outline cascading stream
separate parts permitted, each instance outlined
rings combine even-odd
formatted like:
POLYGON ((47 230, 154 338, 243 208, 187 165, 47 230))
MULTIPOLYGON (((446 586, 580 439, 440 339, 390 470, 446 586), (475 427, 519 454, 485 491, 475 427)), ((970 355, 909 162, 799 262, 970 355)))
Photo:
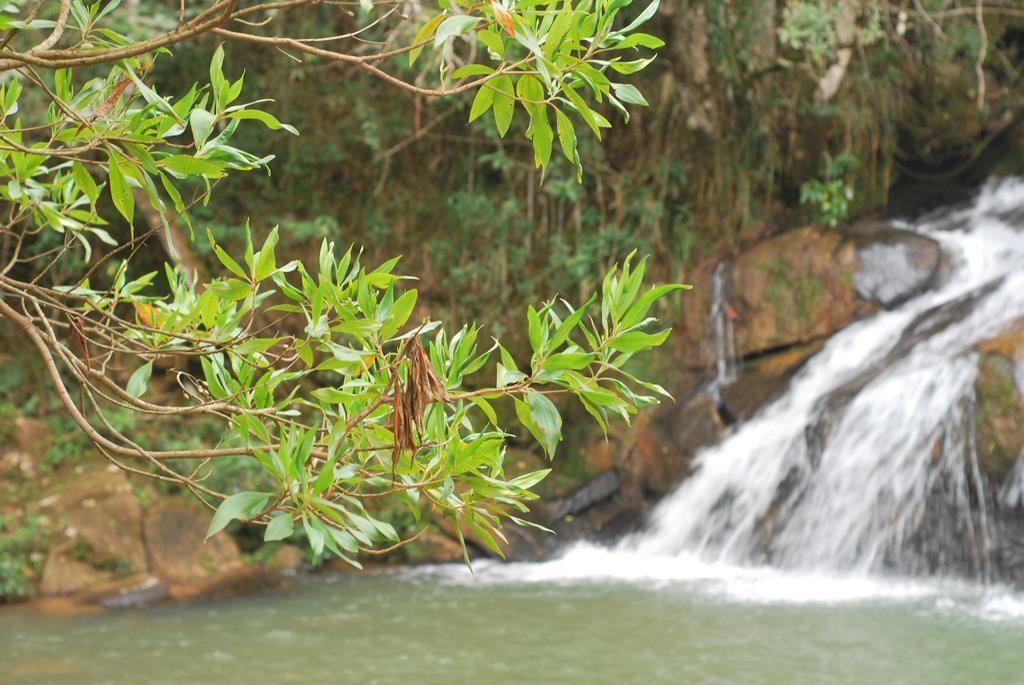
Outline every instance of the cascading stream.
POLYGON ((977 372, 976 343, 1003 330, 1024 314, 1024 181, 1010 180, 986 187, 971 207, 907 227, 940 242, 950 266, 943 286, 836 333, 793 380, 788 391, 695 460, 696 472, 658 506, 647 530, 620 542, 618 553, 660 557, 676 555, 730 563, 762 563, 805 570, 852 573, 888 570, 927 575, 953 573, 988 579, 987 552, 993 535, 985 506, 990 495, 997 494, 1003 502, 1024 499, 1024 470, 999 493, 985 493, 973 447, 973 390, 977 372), (953 539, 970 541, 958 550, 953 539))
POLYGON ((720 263, 713 269, 711 288, 711 305, 709 315, 709 327, 713 334, 714 376, 705 391, 716 405, 721 405, 721 390, 737 380, 739 372, 735 338, 734 320, 735 314, 729 302, 728 282, 729 278, 729 269, 727 263, 720 263))

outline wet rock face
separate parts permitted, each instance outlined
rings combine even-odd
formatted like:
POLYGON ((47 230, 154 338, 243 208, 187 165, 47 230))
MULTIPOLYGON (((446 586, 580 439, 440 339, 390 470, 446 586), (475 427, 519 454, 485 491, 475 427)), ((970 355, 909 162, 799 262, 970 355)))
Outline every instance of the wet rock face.
POLYGON ((713 402, 703 393, 698 393, 679 405, 669 404, 663 405, 647 425, 636 429, 633 445, 624 460, 624 480, 648 493, 664 494, 672 490, 690 474, 693 458, 701 447, 713 444, 720 438, 725 427, 713 402))
POLYGON ((886 309, 892 309, 933 287, 938 280, 942 258, 940 245, 932 239, 909 231, 892 228, 883 224, 861 224, 849 229, 857 245, 856 254, 860 265, 854 278, 854 285, 858 296, 886 309))
POLYGON ((824 340, 817 340, 810 343, 789 348, 777 353, 746 362, 739 379, 721 390, 722 404, 720 411, 723 415, 727 413, 730 422, 740 422, 748 420, 756 414, 759 409, 777 398, 787 390, 793 377, 810 357, 817 353, 824 345, 824 340))
POLYGON ((977 447, 980 466, 985 473, 1000 482, 1006 478, 1024 448, 1024 404, 1016 384, 1014 363, 1011 359, 995 354, 982 354, 979 364, 979 371, 975 386, 977 399, 977 447))
POLYGON ((736 353, 741 357, 803 343, 833 334, 851 321, 856 313, 856 298, 852 281, 856 265, 854 249, 838 232, 805 228, 788 232, 757 245, 737 257, 732 274, 731 291, 735 299, 736 353))

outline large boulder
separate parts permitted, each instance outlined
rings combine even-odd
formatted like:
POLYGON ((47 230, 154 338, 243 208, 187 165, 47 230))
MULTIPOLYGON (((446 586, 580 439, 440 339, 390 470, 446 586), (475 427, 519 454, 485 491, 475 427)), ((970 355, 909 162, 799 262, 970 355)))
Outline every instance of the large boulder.
POLYGON ((186 584, 199 582, 223 572, 237 571, 244 566, 238 547, 226 533, 221 532, 204 542, 205 533, 209 523, 209 514, 191 500, 168 498, 156 502, 146 509, 143 528, 145 544, 152 572, 172 584, 186 584))
POLYGON ((853 281, 857 295, 885 309, 892 309, 933 287, 939 278, 942 256, 942 252, 938 242, 931 238, 910 231, 898 229, 880 222, 862 222, 848 229, 856 246, 856 253, 859 264, 853 281))
POLYGON ((856 297, 852 281, 857 265, 854 247, 837 232, 808 227, 785 233, 755 246, 738 257, 732 270, 731 291, 734 301, 737 353, 741 357, 802 343, 831 335, 851 321, 856 314, 856 297))
POLYGON ((68 480, 40 500, 39 509, 55 527, 60 541, 50 548, 43 571, 39 590, 44 594, 67 594, 146 570, 146 555, 141 539, 141 511, 123 472, 113 467, 100 467, 75 473, 68 480))
POLYGON ((38 590, 42 595, 65 595, 80 592, 110 582, 115 576, 112 570, 98 568, 76 558, 72 545, 52 546, 47 556, 38 590))

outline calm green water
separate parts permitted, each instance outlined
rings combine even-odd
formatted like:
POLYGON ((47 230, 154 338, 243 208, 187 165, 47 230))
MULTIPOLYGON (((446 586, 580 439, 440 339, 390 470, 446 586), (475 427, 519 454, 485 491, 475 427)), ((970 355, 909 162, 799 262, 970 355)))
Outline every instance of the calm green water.
POLYGON ((27 684, 296 683, 421 684, 494 683, 783 684, 990 685, 1024 682, 1024 597, 963 588, 885 585, 718 570, 663 573, 655 562, 595 575, 585 560, 569 569, 558 565, 483 567, 472 580, 462 567, 371 575, 347 575, 302 581, 289 591, 220 602, 184 604, 74 616, 54 616, 23 608, 0 611, 0 684, 27 684))

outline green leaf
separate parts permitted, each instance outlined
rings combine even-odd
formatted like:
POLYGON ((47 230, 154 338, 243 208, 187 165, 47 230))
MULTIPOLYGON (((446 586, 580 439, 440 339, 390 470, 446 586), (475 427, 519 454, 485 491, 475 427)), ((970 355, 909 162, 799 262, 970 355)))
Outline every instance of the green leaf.
POLYGON ((92 177, 86 170, 82 163, 75 161, 72 166, 72 176, 75 184, 86 196, 90 201, 90 205, 94 207, 99 194, 97 185, 92 177))
POLYGON ((210 64, 209 73, 211 86, 215 97, 220 105, 222 105, 226 103, 220 102, 220 96, 226 89, 227 81, 223 73, 222 67, 224 58, 224 54, 223 43, 216 48, 210 64))
POLYGON ((630 84, 622 84, 612 83, 611 86, 617 98, 623 102, 643 106, 649 106, 648 102, 636 87, 630 84))
POLYGON ((499 135, 504 137, 508 130, 513 118, 515 104, 513 84, 509 76, 503 75, 493 79, 488 85, 494 90, 493 99, 493 112, 499 135))
POLYGON ((507 369, 503 364, 497 363, 497 380, 496 378, 497 387, 503 388, 526 379, 527 375, 515 369, 507 369))
POLYGON ((126 391, 134 397, 139 398, 143 396, 147 389, 153 367, 152 361, 144 364, 134 371, 127 383, 126 387, 126 391))
POLYGON ((217 279, 207 284, 207 289, 211 291, 220 298, 230 301, 235 301, 243 299, 249 296, 252 291, 252 288, 249 283, 236 279, 217 279))
POLYGON ((276 268, 275 248, 278 241, 278 227, 275 226, 272 230, 260 251, 256 257, 256 263, 254 267, 254 280, 259 281, 263 280, 270 276, 276 268))
POLYGON ((543 370, 553 371, 569 369, 574 370, 580 370, 590 365, 596 358, 595 354, 567 352, 553 355, 546 360, 543 366, 543 370))
POLYGON ((596 137, 600 140, 601 137, 600 128, 595 112, 585 103, 580 95, 570 86, 566 84, 564 91, 570 102, 594 133, 596 137))
POLYGON ((526 394, 531 418, 539 431, 542 445, 549 459, 553 456, 556 447, 561 438, 562 420, 556 407, 547 397, 537 391, 530 391, 526 394))
POLYGON ((481 76, 490 74, 494 72, 494 68, 487 65, 479 64, 468 64, 461 67, 451 74, 452 79, 461 79, 476 76, 481 76))
POLYGON ((282 540, 291 536, 294 531, 294 523, 290 514, 282 514, 274 517, 266 528, 264 535, 264 541, 268 542, 282 540))
POLYGON ((619 73, 628 75, 635 73, 643 69, 653 61, 653 57, 647 59, 643 59, 628 61, 613 61, 608 64, 611 68, 619 73))
POLYGON ((635 29, 653 17, 659 6, 660 0, 654 0, 651 4, 646 7, 636 19, 624 28, 622 29, 621 33, 625 34, 629 34, 635 29))
POLYGON ((577 169, 577 181, 582 182, 582 166, 577 149, 577 140, 574 127, 568 116, 557 108, 555 109, 556 119, 556 125, 561 149, 566 159, 575 165, 577 169))
POLYGON ((472 104, 468 121, 471 122, 478 118, 488 111, 492 105, 495 91, 486 85, 482 85, 478 90, 472 104))
POLYGON ((521 475, 509 481, 509 485, 523 489, 529 489, 545 478, 551 471, 551 469, 541 469, 521 475))
POLYGON ((552 23, 547 35, 545 43, 545 53, 549 58, 553 58, 572 25, 573 16, 567 7, 557 15, 552 23))
POLYGON ((244 120, 255 120, 261 122, 268 128, 272 130, 284 130, 293 135, 298 136, 299 132, 296 128, 288 124, 281 123, 276 117, 269 113, 264 111, 251 109, 245 109, 232 112, 226 118, 244 120))
MULTIPOLYGON (((416 35, 414 39, 413 44, 423 43, 432 36, 434 32, 443 20, 445 15, 441 13, 430 20, 424 25, 416 35)), ((410 66, 415 62, 425 45, 420 45, 409 52, 409 62, 410 66)))
POLYGON ((537 117, 532 121, 531 126, 533 133, 532 139, 534 151, 535 163, 537 167, 544 168, 548 165, 552 151, 554 135, 546 115, 546 111, 542 110, 537 117))
POLYGON ((201 108, 194 109, 190 116, 190 125, 197 148, 201 148, 207 140, 212 130, 215 119, 213 114, 201 108))
POLYGON ((434 36, 434 48, 439 47, 449 38, 463 34, 471 28, 475 26, 480 22, 480 18, 467 15, 457 15, 446 18, 439 26, 434 36))
POLYGON ((613 339, 610 345, 615 350, 626 353, 631 353, 647 349, 658 346, 664 343, 672 329, 668 329, 656 334, 649 334, 637 331, 633 331, 622 334, 613 339))
POLYGON ((557 328, 551 339, 550 346, 552 350, 558 349, 561 345, 569 339, 572 332, 579 324, 585 314, 596 299, 596 295, 592 295, 585 304, 568 315, 557 328))
POLYGON ((497 416, 493 408, 487 400, 481 397, 471 397, 470 400, 482 411, 493 426, 498 427, 498 421, 497 416))
POLYGON ((206 539, 222 530, 233 520, 249 520, 259 515, 273 496, 271 493, 251 492, 240 492, 229 497, 222 502, 216 511, 211 521, 206 535, 206 539))
POLYGON ((388 317, 384 325, 381 329, 381 333, 384 338, 389 338, 405 325, 412 314, 416 304, 418 295, 417 290, 409 290, 404 293, 392 304, 388 313, 388 317))
POLYGON ((491 51, 500 58, 504 53, 505 49, 504 42, 497 32, 491 29, 486 29, 477 33, 477 38, 491 51))
POLYGON ((655 36, 644 33, 635 33, 626 37, 614 47, 617 49, 626 49, 636 47, 644 47, 650 49, 659 49, 665 45, 663 40, 655 36))
POLYGON ((303 516, 303 527, 314 556, 314 561, 322 555, 327 536, 326 527, 317 519, 311 519, 303 516))
POLYGON ((520 78, 516 85, 516 93, 526 109, 532 113, 536 110, 544 106, 544 88, 542 83, 535 77, 531 75, 525 75, 520 78))
POLYGON ((227 163, 222 161, 199 158, 183 154, 168 157, 159 161, 159 166, 167 169, 180 177, 201 176, 212 179, 224 177, 227 163))
POLYGON ((116 209, 129 223, 133 225, 134 209, 134 197, 125 177, 120 168, 119 163, 122 158, 114 152, 110 152, 108 169, 109 177, 109 188, 111 197, 116 209))
POLYGON ((248 276, 240 265, 224 250, 216 243, 209 228, 208 227, 207 232, 209 240, 218 259, 225 267, 242 279, 248 280, 248 276))
POLYGON ((647 314, 654 302, 666 295, 677 290, 682 290, 689 289, 690 286, 683 284, 669 284, 667 285, 653 287, 642 295, 630 306, 622 317, 620 324, 623 329, 627 329, 641 322, 647 314))

